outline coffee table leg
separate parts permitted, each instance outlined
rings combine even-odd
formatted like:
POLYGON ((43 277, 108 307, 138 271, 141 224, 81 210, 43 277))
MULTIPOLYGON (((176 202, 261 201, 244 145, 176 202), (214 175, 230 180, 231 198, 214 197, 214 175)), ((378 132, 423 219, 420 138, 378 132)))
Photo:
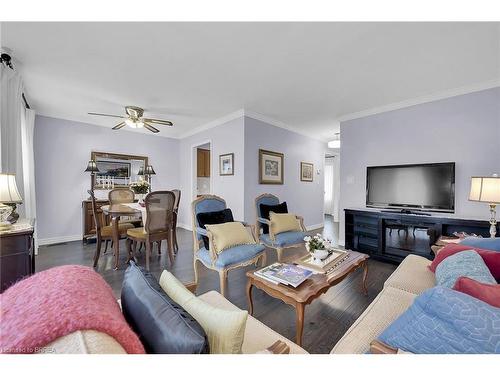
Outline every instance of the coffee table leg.
POLYGON ((366 285, 368 269, 368 265, 366 261, 364 262, 363 263, 363 270, 362 287, 363 292, 366 296, 368 293, 367 287, 366 285))
POLYGON ((300 303, 297 303, 295 307, 296 309, 296 341, 297 345, 301 346, 302 344, 302 338, 304 323, 304 313, 305 305, 300 303))
POLYGON ((247 297, 249 312, 250 315, 253 315, 253 308, 252 293, 253 285, 249 279, 247 282, 246 293, 247 291, 247 297))
POLYGON ((119 221, 119 217, 117 216, 112 218, 112 227, 113 243, 114 247, 115 263, 115 268, 113 269, 117 270, 119 265, 119 227, 118 225, 119 221))

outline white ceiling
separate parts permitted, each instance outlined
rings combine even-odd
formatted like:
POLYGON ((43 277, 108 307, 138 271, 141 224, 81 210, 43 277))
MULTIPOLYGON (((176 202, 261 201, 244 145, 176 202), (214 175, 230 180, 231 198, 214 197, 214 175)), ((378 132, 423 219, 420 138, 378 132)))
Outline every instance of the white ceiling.
POLYGON ((220 117, 241 109, 272 118, 297 131, 328 141, 338 129, 338 118, 349 118, 352 114, 461 88, 488 86, 500 80, 500 23, 2 23, 2 46, 11 48, 23 75, 29 101, 39 114, 111 127, 117 122, 109 118, 98 118, 85 114, 90 111, 121 114, 125 105, 138 105, 150 111, 146 115, 172 120, 176 125, 172 128, 161 127, 161 136, 180 137, 220 117))

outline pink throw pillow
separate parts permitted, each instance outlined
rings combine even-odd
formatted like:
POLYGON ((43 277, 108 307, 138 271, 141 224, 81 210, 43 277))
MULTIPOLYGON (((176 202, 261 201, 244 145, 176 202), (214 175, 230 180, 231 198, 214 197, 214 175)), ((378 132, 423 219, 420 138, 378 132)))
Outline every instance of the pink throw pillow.
POLYGON ((435 273, 436 267, 445 259, 450 256, 462 251, 469 250, 475 250, 483 259, 488 268, 493 276, 496 280, 500 280, 500 252, 496 251, 482 249, 464 245, 456 244, 448 244, 439 251, 429 267, 430 270, 435 273))
POLYGON ((485 284, 469 278, 467 277, 460 277, 456 282, 453 288, 455 290, 469 295, 473 297, 483 301, 493 306, 500 308, 500 284, 493 285, 491 284, 485 284))

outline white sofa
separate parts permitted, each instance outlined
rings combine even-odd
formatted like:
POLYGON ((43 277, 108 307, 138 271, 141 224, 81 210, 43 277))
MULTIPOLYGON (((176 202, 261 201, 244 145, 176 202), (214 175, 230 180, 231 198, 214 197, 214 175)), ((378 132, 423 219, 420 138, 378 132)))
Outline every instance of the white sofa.
POLYGON ((370 343, 374 340, 396 319, 411 305, 416 297, 426 290, 435 286, 435 278, 434 273, 429 270, 428 265, 432 262, 427 259, 416 255, 408 255, 394 272, 386 281, 383 289, 374 300, 348 330, 331 351, 332 354, 357 354, 370 352, 370 343))
MULTIPOLYGON (((40 353, 51 354, 72 354, 104 354, 125 354, 123 347, 112 337, 104 333, 92 330, 86 330, 84 331, 77 331, 59 338, 40 350, 40 353)), ((248 314, 244 339, 242 349, 242 354, 251 354, 264 351, 278 341, 283 342, 288 345, 290 354, 308 354, 303 348, 277 333, 253 317, 248 314)), ((232 310, 239 309, 216 291, 211 291, 199 296, 199 298, 213 306, 223 309, 232 310)))

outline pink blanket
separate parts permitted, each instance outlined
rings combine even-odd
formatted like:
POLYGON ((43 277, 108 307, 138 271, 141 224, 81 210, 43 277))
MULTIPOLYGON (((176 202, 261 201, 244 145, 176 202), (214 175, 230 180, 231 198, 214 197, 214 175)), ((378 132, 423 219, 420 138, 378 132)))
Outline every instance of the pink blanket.
POLYGON ((79 330, 96 330, 110 335, 124 348, 127 353, 144 353, 144 348, 136 335, 127 324, 111 289, 101 276, 89 267, 70 265, 54 268, 38 273, 13 285, 0 295, 0 353, 33 353, 58 338, 79 330))

